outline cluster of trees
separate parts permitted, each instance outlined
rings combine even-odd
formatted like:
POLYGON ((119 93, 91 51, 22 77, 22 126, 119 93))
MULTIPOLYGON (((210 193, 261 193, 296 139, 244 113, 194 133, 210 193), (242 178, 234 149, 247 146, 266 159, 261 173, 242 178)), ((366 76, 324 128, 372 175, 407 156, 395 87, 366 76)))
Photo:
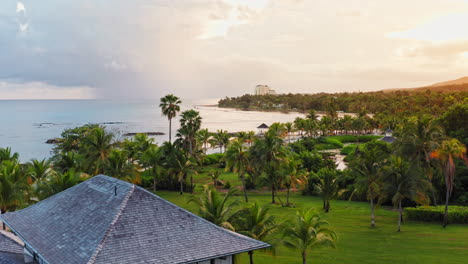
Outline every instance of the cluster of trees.
MULTIPOLYGON (((205 185, 203 192, 200 196, 191 198, 189 202, 195 203, 199 208, 199 215, 205 219, 217 225, 237 232, 252 238, 267 242, 274 247, 267 250, 274 251, 277 244, 282 244, 287 247, 300 252, 304 264, 307 264, 307 252, 312 249, 322 247, 330 247, 335 248, 337 239, 336 233, 332 230, 328 228, 328 222, 323 219, 317 212, 312 209, 305 211, 297 210, 295 218, 291 221, 278 221, 275 216, 271 215, 268 208, 264 208, 255 203, 247 207, 242 207, 237 210, 237 200, 232 201, 232 197, 238 190, 232 189, 222 195, 213 188, 205 185)), ((250 263, 253 264, 253 251, 249 251, 249 257, 250 263)))
POLYGON ((247 94, 239 97, 232 97, 219 100, 218 105, 222 107, 238 108, 248 110, 266 110, 299 111, 306 112, 310 109, 314 109, 318 111, 327 111, 330 107, 334 107, 338 110, 349 112, 357 113, 363 110, 372 113, 377 113, 404 116, 411 116, 415 114, 422 114, 439 115, 444 112, 451 106, 458 103, 462 103, 468 96, 468 84, 461 84, 463 85, 451 86, 413 90, 348 93, 340 93, 330 94, 326 93, 310 94, 293 94, 267 95, 251 95, 247 94))

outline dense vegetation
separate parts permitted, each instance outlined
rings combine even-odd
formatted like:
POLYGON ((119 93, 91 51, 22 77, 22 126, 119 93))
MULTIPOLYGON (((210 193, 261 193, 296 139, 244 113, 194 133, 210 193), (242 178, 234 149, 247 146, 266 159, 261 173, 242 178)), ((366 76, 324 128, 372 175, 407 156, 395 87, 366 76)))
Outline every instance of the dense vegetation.
MULTIPOLYGON (((273 123, 265 133, 243 132, 231 134, 223 130, 212 132, 201 128, 202 118, 196 110, 188 110, 180 113, 180 128, 173 143, 171 139, 159 146, 145 135, 139 134, 130 139, 120 140, 105 127, 91 124, 63 131, 53 150, 53 157, 49 160, 34 160, 20 165, 19 156, 8 148, 0 148, 0 209, 4 212, 17 210, 53 195, 97 174, 106 174, 141 186, 154 191, 175 191, 182 195, 189 192, 188 198, 182 198, 202 217, 216 224, 254 238, 265 241, 279 248, 292 248, 298 250, 305 264, 310 253, 324 246, 332 248, 339 246, 340 229, 335 231, 333 222, 324 221, 341 203, 336 200, 364 201, 369 203, 370 227, 380 227, 383 212, 378 206, 393 206, 398 214, 395 220, 395 230, 401 231, 406 208, 412 207, 444 204, 442 218, 422 217, 412 219, 441 221, 444 227, 453 221, 452 204, 464 205, 468 204, 468 174, 465 143, 468 136, 466 119, 460 119, 468 116, 468 103, 459 98, 460 94, 451 94, 456 101, 464 101, 450 107, 445 105, 432 113, 407 116, 393 114, 368 116, 362 109, 356 116, 347 115, 339 117, 335 105, 339 104, 339 97, 329 102, 324 116, 320 118, 313 109, 308 111, 305 118, 298 118, 290 123, 273 123), (347 169, 338 171, 331 150, 346 154, 347 169), (382 136, 375 136, 388 128, 393 129, 396 140, 392 145, 378 139, 382 136), (280 220, 271 213, 269 208, 288 211, 290 216, 280 220), (303 206, 306 198, 314 202, 315 211, 303 206), (215 154, 206 154, 209 148, 220 151, 215 154), (309 195, 320 197, 321 202, 318 208, 317 200, 309 195), (269 195, 269 206, 265 201, 269 195), (240 194, 243 199, 235 199, 240 194)), ((180 100, 175 96, 169 95, 161 99, 161 108, 170 123, 179 113, 180 100)), ((255 257, 249 253, 249 259, 252 264, 255 257)))
POLYGON ((377 114, 397 116, 412 116, 416 114, 421 114, 440 115, 453 105, 459 103, 463 103, 468 96, 468 84, 463 84, 440 87, 412 90, 383 91, 371 92, 347 93, 338 93, 330 94, 326 93, 310 94, 289 94, 269 95, 265 96, 261 95, 251 95, 247 94, 239 97, 229 97, 219 100, 218 105, 222 107, 237 108, 247 110, 268 110, 297 111, 306 112, 310 109, 325 112, 331 110, 352 113, 366 112, 377 114))

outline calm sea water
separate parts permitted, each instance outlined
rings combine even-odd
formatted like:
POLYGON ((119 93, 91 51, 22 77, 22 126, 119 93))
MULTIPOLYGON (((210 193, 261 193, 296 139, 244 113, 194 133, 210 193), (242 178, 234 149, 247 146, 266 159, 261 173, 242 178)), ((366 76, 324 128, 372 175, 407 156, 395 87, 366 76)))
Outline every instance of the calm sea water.
MULTIPOLYGON (((74 100, 12 100, 10 101, 0 101, 0 147, 11 147, 13 151, 18 152, 23 162, 35 158, 40 159, 50 157, 51 145, 44 143, 48 139, 59 137, 63 129, 76 127, 89 123, 97 123, 105 125, 108 129, 120 134, 131 132, 168 132, 168 120, 162 116, 158 106, 158 101, 143 100, 139 101, 74 100)), ((296 113, 288 113, 290 114, 266 112, 243 111, 213 107, 197 106, 209 103, 213 104, 213 100, 188 103, 182 106, 182 110, 193 108, 200 112, 203 119, 202 127, 214 131, 222 129, 232 132, 243 131, 256 131, 256 127, 262 123, 270 124, 274 122, 288 122, 303 114, 296 113)), ((168 139, 168 135, 154 137, 159 144, 168 139)), ((178 120, 173 120, 173 135, 178 127, 178 120)))

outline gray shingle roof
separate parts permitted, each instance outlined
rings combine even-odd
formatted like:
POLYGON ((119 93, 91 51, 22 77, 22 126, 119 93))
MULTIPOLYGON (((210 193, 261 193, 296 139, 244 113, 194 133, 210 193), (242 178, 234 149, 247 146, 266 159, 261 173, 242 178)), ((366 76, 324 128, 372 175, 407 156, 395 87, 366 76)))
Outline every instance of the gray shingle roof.
POLYGON ((261 129, 269 128, 268 125, 267 125, 264 123, 261 124, 261 125, 256 128, 261 129))
POLYGON ((51 264, 65 262, 70 264, 93 263, 149 263, 160 264, 193 263, 201 260, 268 247, 269 245, 223 229, 139 187, 107 176, 99 175, 76 186, 20 211, 5 214, 1 216, 10 227, 29 245, 51 264))
POLYGON ((12 253, 0 252, 0 264, 22 264, 26 263, 24 262, 23 253, 20 254, 16 253, 12 253))
POLYGON ((396 138, 388 136, 386 136, 384 137, 379 139, 379 140, 389 143, 393 143, 396 139, 396 138))
POLYGON ((10 233, 6 231, 0 230, 0 252, 15 253, 22 254, 23 252, 23 247, 25 245, 15 239, 13 234, 10 233))

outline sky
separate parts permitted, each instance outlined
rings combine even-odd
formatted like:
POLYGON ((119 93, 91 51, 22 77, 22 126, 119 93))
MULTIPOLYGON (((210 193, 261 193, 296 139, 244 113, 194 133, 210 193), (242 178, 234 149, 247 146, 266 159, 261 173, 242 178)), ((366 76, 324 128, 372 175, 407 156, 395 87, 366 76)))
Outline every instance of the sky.
POLYGON ((0 99, 157 98, 169 93, 188 99, 217 98, 253 93, 256 84, 267 84, 280 93, 300 93, 369 91, 390 88, 419 87, 468 75, 468 0, 349 0, 343 1, 321 0, 71 0, 0 0, 0 99))

